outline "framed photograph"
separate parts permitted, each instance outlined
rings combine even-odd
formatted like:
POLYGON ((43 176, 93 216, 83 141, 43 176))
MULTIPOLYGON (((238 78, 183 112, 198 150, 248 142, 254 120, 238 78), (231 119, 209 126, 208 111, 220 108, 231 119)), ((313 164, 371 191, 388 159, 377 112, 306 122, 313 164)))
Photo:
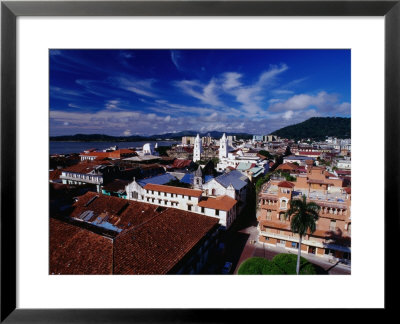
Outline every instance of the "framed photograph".
POLYGON ((91 1, 1 1, 1 189, 1 321, 10 322, 177 322, 224 322, 247 310, 262 315, 269 308, 392 308, 386 279, 393 275, 390 255, 396 254, 391 239, 399 234, 396 221, 398 193, 400 12, 399 1, 91 1))

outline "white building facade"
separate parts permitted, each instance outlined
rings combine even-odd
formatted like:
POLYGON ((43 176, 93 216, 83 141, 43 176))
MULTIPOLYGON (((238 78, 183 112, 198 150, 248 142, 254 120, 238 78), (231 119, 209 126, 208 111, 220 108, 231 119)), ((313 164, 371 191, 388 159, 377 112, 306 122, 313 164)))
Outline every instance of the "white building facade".
POLYGON ((199 135, 198 133, 195 139, 193 153, 193 161, 196 162, 201 160, 202 144, 202 142, 199 135))
POLYGON ((189 211, 204 215, 218 218, 220 225, 228 229, 236 218, 236 200, 227 196, 221 196, 216 198, 208 197, 203 197, 203 190, 190 189, 170 186, 153 184, 146 184, 143 188, 135 181, 126 187, 127 195, 127 199, 140 201, 160 206, 176 208, 182 210, 189 211))

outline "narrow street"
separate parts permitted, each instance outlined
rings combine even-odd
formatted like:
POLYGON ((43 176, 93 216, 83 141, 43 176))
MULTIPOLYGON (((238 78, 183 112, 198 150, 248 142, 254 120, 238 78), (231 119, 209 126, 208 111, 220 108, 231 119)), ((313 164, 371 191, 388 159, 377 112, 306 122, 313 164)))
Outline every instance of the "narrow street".
MULTIPOLYGON (((250 190, 248 198, 248 204, 241 214, 228 231, 224 233, 222 241, 224 247, 222 251, 210 261, 212 266, 208 272, 210 274, 218 274, 223 266, 225 262, 232 262, 232 268, 229 274, 236 274, 241 263, 251 257, 262 257, 270 260, 276 255, 282 253, 288 253, 297 254, 297 251, 291 251, 278 247, 272 247, 258 241, 258 233, 256 215, 255 191, 250 190)), ((302 256, 315 265, 318 274, 343 275, 347 275, 351 274, 351 270, 350 266, 332 263, 324 258, 302 253, 302 256)))

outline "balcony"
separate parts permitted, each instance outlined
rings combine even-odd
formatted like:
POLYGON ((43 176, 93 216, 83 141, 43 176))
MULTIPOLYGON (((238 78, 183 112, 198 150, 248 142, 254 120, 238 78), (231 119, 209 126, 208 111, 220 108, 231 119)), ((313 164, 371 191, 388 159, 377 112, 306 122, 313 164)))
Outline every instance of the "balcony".
POLYGON ((63 175, 63 173, 60 177, 60 179, 65 180, 81 182, 93 184, 102 184, 103 182, 103 178, 102 176, 86 175, 82 176, 82 178, 80 174, 75 174, 63 175))
POLYGON ((277 210, 277 205, 270 205, 266 204, 263 204, 259 205, 261 209, 272 210, 277 210))
MULTIPOLYGON (((260 234, 266 236, 274 238, 283 240, 288 241, 299 243, 299 238, 292 236, 285 235, 274 233, 267 232, 263 231, 260 231, 260 234)), ((316 241, 302 239, 302 244, 323 248, 324 248, 324 244, 316 241)))

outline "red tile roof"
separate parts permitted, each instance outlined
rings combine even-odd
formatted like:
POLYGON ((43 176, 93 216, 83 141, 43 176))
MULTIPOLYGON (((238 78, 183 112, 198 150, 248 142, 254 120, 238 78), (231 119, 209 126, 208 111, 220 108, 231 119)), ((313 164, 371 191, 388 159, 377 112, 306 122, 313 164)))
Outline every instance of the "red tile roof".
POLYGON ((55 181, 53 180, 58 180, 62 172, 63 171, 59 169, 55 169, 55 170, 50 171, 49 176, 49 180, 55 181))
POLYGON ((300 167, 295 164, 287 162, 287 163, 282 164, 278 166, 276 170, 296 170, 300 167))
POLYGON ((111 216, 108 221, 123 230, 115 235, 114 241, 103 236, 70 224, 65 224, 59 221, 51 220, 50 234, 50 272, 68 274, 72 273, 81 274, 106 274, 112 271, 116 274, 164 274, 170 272, 204 237, 207 233, 219 226, 218 219, 172 208, 162 208, 149 204, 102 195, 90 202, 91 198, 95 197, 97 193, 89 193, 80 197, 74 208, 80 208, 80 212, 87 210, 95 210, 102 213, 104 207, 111 209, 106 210, 111 216), (119 216, 112 215, 123 203, 128 203, 128 207, 122 210, 119 216))
POLYGON ((236 200, 228 196, 224 195, 225 196, 219 196, 215 198, 211 197, 207 197, 199 202, 197 206, 213 209, 215 209, 227 211, 231 210, 235 205, 237 202, 236 200))
POLYGON ((180 169, 178 168, 184 168, 190 166, 192 162, 192 160, 179 159, 175 159, 172 165, 172 167, 180 169))
POLYGON ((84 211, 89 210, 93 211, 93 221, 99 214, 107 213, 111 216, 120 214, 123 210, 129 203, 129 201, 125 199, 118 199, 120 198, 100 194, 92 192, 88 192, 84 195, 77 198, 79 199, 73 205, 74 209, 70 216, 74 218, 78 218, 84 211))
POLYGON ((152 184, 145 184, 144 189, 148 190, 152 190, 162 192, 171 193, 195 197, 200 197, 202 194, 202 190, 189 189, 185 188, 171 186, 152 184))
POLYGON ((324 152, 314 152, 302 151, 297 152, 300 154, 298 155, 309 156, 319 156, 324 152))
POLYGON ((327 171, 325 171, 324 175, 327 177, 335 177, 337 176, 327 171))
POLYGON ((79 227, 50 218, 50 225, 49 232, 50 236, 49 249, 49 274, 112 274, 112 240, 108 238, 101 236, 79 227))
POLYGON ((278 187, 292 188, 296 186, 292 183, 288 181, 282 181, 278 183, 278 187))
POLYGON ((130 149, 119 149, 114 151, 108 152, 97 152, 93 151, 89 152, 86 153, 86 152, 81 153, 80 155, 85 156, 94 156, 98 158, 119 158, 128 156, 132 156, 137 155, 135 151, 130 149))
POLYGON ((78 164, 68 167, 62 170, 63 171, 69 172, 76 173, 86 174, 92 171, 96 166, 101 165, 111 165, 111 163, 105 161, 105 162, 84 161, 83 161, 78 164))
POLYGON ((263 226, 280 229, 286 230, 290 230, 290 223, 288 222, 273 221, 267 220, 263 220, 261 221, 260 222, 260 229, 263 226))
POLYGON ((170 208, 158 216, 129 231, 123 233, 116 238, 115 243, 114 258, 115 262, 114 271, 115 274, 163 274, 167 273, 192 250, 201 239, 212 229, 218 224, 219 219, 170 208))

